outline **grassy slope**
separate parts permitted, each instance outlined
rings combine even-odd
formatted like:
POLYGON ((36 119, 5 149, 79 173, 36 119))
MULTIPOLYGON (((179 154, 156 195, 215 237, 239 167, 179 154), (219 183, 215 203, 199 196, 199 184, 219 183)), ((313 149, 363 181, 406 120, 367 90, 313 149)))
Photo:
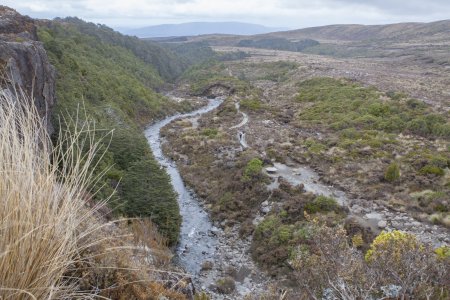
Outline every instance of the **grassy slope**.
MULTIPOLYGON (((156 93, 153 89, 162 85, 164 81, 159 74, 170 76, 161 70, 161 66, 150 65, 148 58, 140 58, 135 55, 136 48, 126 48, 116 32, 116 39, 112 39, 110 32, 103 27, 84 23, 76 22, 53 22, 40 28, 39 35, 44 44, 52 63, 58 71, 57 90, 58 100, 54 116, 66 115, 75 116, 79 105, 84 105, 87 119, 94 122, 97 129, 108 131, 114 130, 109 148, 96 171, 98 173, 108 169, 105 179, 97 184, 105 186, 97 196, 101 198, 117 189, 117 193, 111 201, 117 213, 132 216, 151 217, 173 244, 177 241, 180 219, 175 194, 171 188, 167 174, 159 168, 148 147, 147 142, 141 130, 142 126, 156 119, 179 110, 186 110, 187 106, 174 103, 156 93)), ((109 142, 108 137, 103 143, 105 148, 109 142)), ((55 117, 55 125, 58 129, 58 123, 55 117)), ((142 52, 148 54, 151 49, 142 52)), ((86 117, 81 113, 81 119, 86 117)))

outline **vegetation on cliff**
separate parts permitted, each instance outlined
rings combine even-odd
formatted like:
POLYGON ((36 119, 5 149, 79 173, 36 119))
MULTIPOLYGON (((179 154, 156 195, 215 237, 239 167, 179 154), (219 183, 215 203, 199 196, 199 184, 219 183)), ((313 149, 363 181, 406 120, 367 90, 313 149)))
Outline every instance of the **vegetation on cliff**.
POLYGON ((115 213, 134 217, 138 216, 151 218, 159 227, 172 245, 177 240, 181 218, 178 211, 178 205, 168 177, 162 169, 158 168, 142 131, 143 126, 170 113, 189 109, 188 103, 176 103, 154 91, 163 84, 164 80, 160 75, 171 77, 163 72, 160 65, 151 65, 149 57, 140 58, 134 54, 140 51, 146 54, 152 53, 161 65, 165 58, 158 59, 159 52, 153 53, 153 45, 142 42, 121 35, 105 27, 85 23, 77 19, 71 19, 66 21, 54 21, 39 28, 39 35, 58 74, 56 89, 58 100, 55 110, 54 125, 59 130, 74 130, 58 120, 65 116, 77 116, 81 121, 93 123, 96 130, 104 131, 114 130, 111 139, 101 141, 101 146, 107 150, 95 170, 95 174, 106 173, 103 179, 95 185, 101 190, 95 197, 100 199, 116 190, 117 192, 110 201, 115 213))

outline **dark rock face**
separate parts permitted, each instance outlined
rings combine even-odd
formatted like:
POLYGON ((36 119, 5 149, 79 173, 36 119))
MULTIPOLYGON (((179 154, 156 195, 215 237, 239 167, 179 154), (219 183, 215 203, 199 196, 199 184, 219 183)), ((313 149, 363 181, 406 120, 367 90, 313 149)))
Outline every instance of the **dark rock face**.
POLYGON ((52 133, 53 129, 49 120, 52 108, 55 103, 55 69, 50 63, 42 43, 37 41, 37 37, 35 21, 28 17, 21 15, 14 10, 4 6, 0 6, 0 88, 3 90, 7 89, 14 93, 14 88, 19 88, 32 98, 41 116, 45 119, 49 133, 52 133))

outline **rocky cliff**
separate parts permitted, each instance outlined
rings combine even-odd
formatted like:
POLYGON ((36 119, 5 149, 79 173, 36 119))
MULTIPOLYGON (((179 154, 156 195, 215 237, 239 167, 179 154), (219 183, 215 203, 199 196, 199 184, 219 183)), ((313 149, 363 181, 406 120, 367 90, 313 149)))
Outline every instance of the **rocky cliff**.
POLYGON ((15 88, 19 88, 32 98, 40 114, 46 120, 50 134, 53 130, 51 124, 48 120, 55 102, 55 70, 49 61, 46 52, 43 47, 42 43, 38 41, 36 30, 36 21, 28 17, 20 15, 16 10, 0 5, 0 86, 2 90, 8 90, 12 91, 15 88))

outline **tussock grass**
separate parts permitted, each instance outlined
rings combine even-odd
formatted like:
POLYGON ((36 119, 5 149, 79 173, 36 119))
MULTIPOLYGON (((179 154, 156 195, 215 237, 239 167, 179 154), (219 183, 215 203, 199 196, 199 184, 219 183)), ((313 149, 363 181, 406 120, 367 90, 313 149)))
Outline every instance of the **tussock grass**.
POLYGON ((70 297, 77 286, 73 279, 64 277, 73 264, 74 260, 83 249, 91 245, 90 235, 100 227, 92 218, 98 204, 87 210, 86 203, 92 193, 89 188, 96 179, 92 172, 98 145, 91 136, 92 131, 87 124, 75 125, 73 133, 62 133, 57 144, 54 148, 46 131, 46 124, 40 117, 31 99, 18 90, 15 94, 0 92, 0 299, 57 299, 70 297), (81 151, 87 144, 89 151, 81 151))

